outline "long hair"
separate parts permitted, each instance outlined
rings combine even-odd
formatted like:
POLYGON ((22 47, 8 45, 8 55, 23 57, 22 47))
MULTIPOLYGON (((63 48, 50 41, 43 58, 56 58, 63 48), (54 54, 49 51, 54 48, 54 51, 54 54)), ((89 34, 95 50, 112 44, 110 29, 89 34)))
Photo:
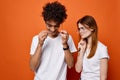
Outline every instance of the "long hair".
POLYGON ((86 57, 89 58, 93 57, 95 53, 97 48, 98 36, 98 29, 97 24, 95 20, 92 16, 87 15, 83 17, 77 21, 77 25, 80 23, 86 27, 86 25, 90 28, 88 29, 93 29, 91 36, 92 36, 92 44, 90 52, 90 54, 86 57))

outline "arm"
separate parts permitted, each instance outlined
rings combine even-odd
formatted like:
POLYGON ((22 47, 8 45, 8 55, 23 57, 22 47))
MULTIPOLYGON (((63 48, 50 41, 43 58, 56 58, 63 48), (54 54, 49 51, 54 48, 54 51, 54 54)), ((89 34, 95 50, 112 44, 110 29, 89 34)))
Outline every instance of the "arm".
POLYGON ((41 52, 42 45, 41 47, 39 43, 38 45, 34 54, 35 55, 31 55, 30 60, 30 68, 34 71, 36 71, 40 64, 41 52))
POLYGON ((62 39, 63 48, 67 48, 67 50, 64 50, 65 56, 65 60, 68 66, 68 68, 69 68, 73 67, 74 63, 74 60, 72 55, 69 49, 68 43, 67 42, 69 37, 69 33, 68 35, 67 31, 63 30, 61 30, 61 34, 60 32, 62 39))
POLYGON ((85 54, 78 52, 77 63, 76 61, 75 68, 76 72, 80 73, 82 71, 83 59, 83 55, 85 54))
POLYGON ((86 40, 85 42, 82 38, 81 40, 78 44, 78 54, 77 61, 75 65, 75 68, 76 72, 80 73, 82 71, 83 59, 86 48, 86 44, 87 46, 86 42, 86 40))
MULTIPOLYGON (((69 48, 66 50, 64 50, 65 56, 65 60, 68 66, 68 68, 69 68, 73 67, 74 63, 74 60, 72 55, 69 49, 69 48)), ((63 44, 63 48, 67 48, 68 46, 67 42, 66 44, 63 44)))
POLYGON ((40 64, 41 56, 42 52, 42 48, 44 41, 45 40, 47 36, 47 32, 45 31, 41 31, 43 32, 40 32, 38 36, 38 41, 39 39, 37 47, 33 55, 31 55, 30 60, 30 66, 33 71, 36 71, 38 68, 40 64))
POLYGON ((107 80, 107 76, 108 64, 108 59, 106 58, 104 58, 100 60, 100 80, 107 80))

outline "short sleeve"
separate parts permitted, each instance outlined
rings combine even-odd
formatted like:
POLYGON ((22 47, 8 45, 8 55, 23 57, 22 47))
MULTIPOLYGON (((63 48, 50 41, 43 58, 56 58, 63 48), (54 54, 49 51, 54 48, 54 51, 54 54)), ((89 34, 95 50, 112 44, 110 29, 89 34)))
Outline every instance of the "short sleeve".
POLYGON ((102 48, 101 51, 99 58, 101 59, 104 58, 108 58, 109 60, 108 50, 106 46, 102 48))
POLYGON ((38 36, 34 36, 36 37, 33 37, 30 50, 30 54, 33 55, 37 47, 38 41, 38 36))
POLYGON ((68 43, 70 51, 71 51, 71 53, 78 51, 77 50, 75 46, 74 42, 70 34, 69 36, 68 43))

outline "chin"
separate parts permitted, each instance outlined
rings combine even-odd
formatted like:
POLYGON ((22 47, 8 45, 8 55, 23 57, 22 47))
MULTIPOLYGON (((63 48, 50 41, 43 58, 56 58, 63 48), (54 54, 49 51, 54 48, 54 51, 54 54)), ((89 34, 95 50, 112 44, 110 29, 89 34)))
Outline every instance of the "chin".
POLYGON ((52 36, 55 36, 57 34, 55 33, 51 33, 52 36))
POLYGON ((83 39, 86 37, 82 36, 80 37, 83 39))
POLYGON ((86 39, 88 37, 81 37, 82 39, 86 39))

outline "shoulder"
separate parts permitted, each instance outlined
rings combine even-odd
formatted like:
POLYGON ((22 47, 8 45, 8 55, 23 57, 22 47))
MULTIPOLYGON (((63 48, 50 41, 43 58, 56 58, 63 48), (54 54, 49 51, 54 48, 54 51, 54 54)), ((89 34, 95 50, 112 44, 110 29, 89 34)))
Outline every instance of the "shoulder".
POLYGON ((101 42, 99 40, 98 42, 98 48, 105 49, 103 48, 107 48, 107 46, 101 42))
POLYGON ((69 33, 69 39, 72 39, 72 37, 69 33))
POLYGON ((98 41, 97 52, 101 54, 106 53, 107 53, 107 46, 102 43, 103 42, 98 41))
POLYGON ((107 46, 102 43, 103 42, 98 41, 98 43, 97 52, 101 60, 101 58, 109 58, 107 47, 107 46))
POLYGON ((73 40, 72 36, 69 34, 68 41, 68 42, 72 42, 73 40))
POLYGON ((32 40, 33 42, 37 42, 38 40, 38 35, 34 35, 36 36, 33 36, 32 40))
POLYGON ((38 38, 38 35, 34 35, 36 36, 33 36, 33 40, 34 39, 38 38))
POLYGON ((34 40, 38 39, 38 35, 35 35, 35 37, 34 35, 32 39, 34 40))

